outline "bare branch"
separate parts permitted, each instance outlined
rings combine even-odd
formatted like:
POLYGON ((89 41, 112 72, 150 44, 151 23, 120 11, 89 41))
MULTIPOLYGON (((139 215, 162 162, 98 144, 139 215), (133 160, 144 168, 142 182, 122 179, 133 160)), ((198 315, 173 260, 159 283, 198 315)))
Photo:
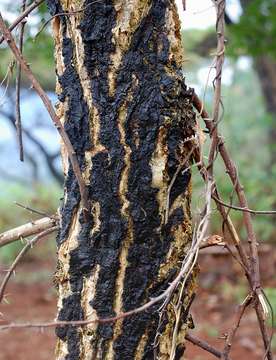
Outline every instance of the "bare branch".
POLYGON ((195 147, 194 145, 187 155, 179 164, 168 187, 167 194, 166 203, 165 220, 165 224, 168 224, 169 214, 170 196, 171 190, 175 182, 175 181, 183 167, 187 161, 189 161, 195 149, 195 147))
POLYGON ((231 209, 237 210, 239 211, 248 212, 255 215, 276 215, 276 211, 274 210, 267 210, 269 211, 263 210, 264 211, 258 210, 254 210, 247 208, 240 207, 230 204, 228 204, 219 199, 214 195, 212 195, 212 198, 216 201, 220 203, 222 205, 231 209))
POLYGON ((252 300, 252 295, 248 295, 244 302, 240 305, 238 310, 236 314, 236 318, 233 326, 226 338, 225 346, 223 351, 222 354, 221 358, 225 360, 229 360, 229 355, 234 338, 240 324, 243 315, 247 307, 248 307, 252 300))
POLYGON ((30 248, 31 248, 40 240, 51 233, 58 229, 58 225, 42 232, 26 244, 20 252, 7 272, 7 273, 0 287, 0 303, 2 302, 4 295, 5 290, 9 280, 16 267, 22 258, 30 248))
POLYGON ((50 228, 51 228, 56 225, 58 220, 58 217, 59 216, 55 215, 50 218, 51 217, 46 217, 20 226, 16 228, 9 230, 1 234, 0 235, 0 247, 2 247, 10 243, 23 238, 39 233, 50 228))
POLYGON ((53 216, 46 213, 30 207, 22 204, 15 201, 14 204, 32 213, 33 213, 46 217, 50 218, 54 220, 58 219, 56 215, 53 216))
POLYGON ((214 93, 213 116, 212 121, 209 123, 212 123, 212 131, 210 132, 211 140, 211 144, 209 152, 207 169, 209 177, 213 179, 213 165, 216 155, 219 142, 218 131, 217 127, 218 125, 220 113, 221 93, 221 87, 222 69, 224 61, 224 52, 225 48, 224 43, 225 42, 224 25, 225 0, 218 1, 214 1, 216 9, 217 17, 216 27, 217 37, 217 51, 215 63, 216 74, 215 78, 213 82, 214 86, 214 93))
MULTIPOLYGON (((48 151, 46 147, 28 130, 26 128, 22 128, 22 131, 25 136, 41 151, 43 157, 45 158, 46 164, 51 174, 58 183, 62 185, 64 178, 60 171, 57 170, 54 164, 54 161, 56 157, 60 155, 59 151, 53 154, 48 153, 48 151)), ((0 109, 0 114, 1 114, 7 118, 7 119, 16 130, 15 123, 15 118, 13 114, 5 111, 2 109, 0 109)), ((32 156, 30 155, 26 149, 25 150, 25 156, 30 162, 34 169, 35 174, 37 174, 37 165, 34 160, 32 156)), ((13 104, 13 100, 9 98, 11 105, 13 104)))
MULTIPOLYGON (((16 85, 16 121, 15 121, 17 136, 19 148, 20 161, 24 161, 24 154, 22 136, 21 114, 20 102, 21 82, 21 66, 19 62, 17 62, 17 66, 16 85)), ((23 46, 24 28, 26 23, 26 19, 25 18, 21 21, 20 25, 19 38, 19 49, 22 54, 23 51, 23 46)), ((26 0, 22 0, 22 11, 24 12, 26 5, 26 0)))
POLYGON ((186 11, 186 0, 182 0, 182 2, 183 10, 186 11))
POLYGON ((187 333, 185 337, 186 340, 210 353, 216 357, 219 358, 221 358, 222 354, 220 351, 213 347, 209 344, 203 340, 199 339, 196 337, 188 333, 187 333))

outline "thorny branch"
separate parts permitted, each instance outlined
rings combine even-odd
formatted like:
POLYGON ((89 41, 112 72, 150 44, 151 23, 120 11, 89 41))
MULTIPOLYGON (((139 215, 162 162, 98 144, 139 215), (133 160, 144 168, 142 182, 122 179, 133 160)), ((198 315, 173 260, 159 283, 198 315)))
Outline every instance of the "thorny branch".
MULTIPOLYGON (((203 119, 208 130, 212 140, 208 159, 209 163, 204 176, 206 181, 213 177, 213 164, 217 151, 220 153, 235 190, 238 196, 240 204, 243 209, 249 209, 243 188, 240 182, 235 165, 230 156, 218 131, 217 127, 219 119, 219 109, 221 101, 221 80, 222 68, 224 57, 224 24, 225 0, 214 1, 217 13, 217 22, 216 26, 217 32, 216 76, 213 83, 215 88, 214 105, 213 120, 209 116, 203 105, 196 95, 194 94, 193 103, 203 119)), ((246 275, 255 298, 255 308, 268 359, 272 360, 272 355, 270 345, 270 341, 265 324, 265 318, 267 310, 266 304, 261 290, 260 281, 259 262, 257 242, 253 227, 251 215, 250 211, 243 211, 244 223, 247 231, 248 241, 250 249, 250 257, 249 261, 240 241, 235 243, 240 255, 246 275)), ((223 217, 224 221, 229 224, 229 216, 220 201, 217 201, 217 205, 223 217)), ((220 200, 217 189, 214 182, 214 189, 216 198, 220 200)))
POLYGON ((252 300, 252 295, 248 295, 244 302, 240 305, 236 315, 236 319, 234 323, 233 327, 228 334, 226 338, 225 346, 221 357, 222 359, 227 360, 229 359, 229 355, 234 338, 240 324, 242 318, 246 309, 250 304, 252 300))
POLYGON ((22 258, 30 248, 31 248, 40 240, 50 234, 56 230, 58 230, 58 226, 54 226, 42 232, 35 237, 31 240, 27 242, 27 243, 22 249, 7 272, 2 283, 0 287, 0 303, 2 302, 4 295, 5 290, 9 280, 16 267, 22 258))
POLYGON ((29 236, 35 235, 36 234, 42 231, 46 231, 47 229, 51 228, 57 224, 58 219, 57 215, 54 215, 50 217, 45 217, 28 223, 7 231, 1 234, 0 235, 0 248, 17 240, 23 239, 29 236))
POLYGON ((86 217, 87 219, 89 211, 89 207, 87 191, 86 185, 82 176, 81 170, 79 166, 77 155, 64 128, 53 107, 49 98, 32 72, 29 67, 15 43, 14 39, 10 31, 6 26, 1 13, 0 14, 0 29, 2 33, 14 55, 18 63, 19 63, 32 84, 33 87, 39 95, 56 127, 62 139, 67 150, 70 161, 79 186, 85 218, 86 217))
MULTIPOLYGON (((240 256, 243 268, 244 268, 247 279, 257 301, 254 302, 254 305, 258 320, 265 348, 266 348, 268 360, 272 360, 273 359, 271 350, 270 341, 271 340, 268 334, 265 323, 266 311, 266 304, 262 294, 261 288, 256 289, 254 286, 255 284, 255 275, 251 268, 251 265, 248 259, 248 256, 243 246, 231 221, 228 213, 226 212, 221 200, 215 182, 211 193, 215 195, 214 199, 221 214, 223 219, 225 222, 240 256)), ((196 94, 193 95, 193 104, 205 122, 206 127, 211 133, 212 127, 209 120, 210 118, 208 113, 204 108, 202 103, 196 94)), ((224 142, 220 142, 220 145, 217 150, 221 153, 223 147, 223 158, 227 171, 230 165, 235 168, 235 166, 225 146, 224 142)), ((236 172, 235 173, 235 177, 230 179, 235 187, 236 192, 241 191, 243 192, 243 196, 245 197, 243 188, 240 184, 240 181, 236 172)), ((198 168, 206 182, 207 180, 207 171, 203 164, 198 168)), ((246 200, 246 207, 239 197, 239 199, 241 206, 248 208, 246 200)), ((248 214, 252 222, 251 215, 252 214, 243 212, 243 215, 248 214)), ((244 218, 244 222, 248 221, 248 217, 244 218)), ((258 251, 256 255, 258 260, 258 251)))
MULTIPOLYGON (((208 178, 213 176, 213 165, 216 151, 219 151, 225 164, 226 168, 239 199, 241 207, 247 209, 249 208, 247 202, 244 191, 239 179, 234 163, 231 158, 218 131, 217 127, 219 118, 219 108, 221 100, 221 76, 224 53, 224 20, 225 0, 214 1, 217 12, 217 39, 216 72, 216 77, 214 81, 215 91, 214 108, 213 121, 211 121, 208 113, 204 110, 203 105, 196 95, 194 95, 193 102, 205 122, 207 128, 211 137, 212 141, 209 154, 209 161, 207 169, 207 174, 208 178)), ((254 231, 250 212, 243 211, 244 222, 247 232, 250 251, 250 261, 247 260, 247 256, 240 243, 237 246, 246 271, 246 275, 253 291, 256 299, 255 309, 257 314, 265 348, 267 352, 267 359, 272 360, 272 354, 270 348, 270 340, 266 328, 264 319, 266 310, 266 305, 261 290, 260 282, 259 261, 256 237, 254 231)), ((224 211, 226 218, 228 218, 228 213, 224 211)), ((221 209, 223 205, 219 204, 221 209)))

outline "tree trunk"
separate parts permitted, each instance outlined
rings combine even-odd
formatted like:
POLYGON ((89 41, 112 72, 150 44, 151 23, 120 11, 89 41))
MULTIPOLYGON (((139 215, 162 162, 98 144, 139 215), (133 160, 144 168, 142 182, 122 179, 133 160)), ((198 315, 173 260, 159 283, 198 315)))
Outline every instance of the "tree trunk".
POLYGON ((276 61, 270 57, 266 55, 261 55, 254 59, 255 66, 260 82, 262 90, 264 97, 266 108, 269 114, 271 114, 272 119, 268 133, 268 143, 270 150, 270 163, 269 169, 272 174, 275 174, 276 170, 276 61))
MULTIPOLYGON (((256 71, 258 75, 267 111, 272 117, 271 125, 268 131, 268 144, 270 153, 270 157, 269 172, 274 176, 276 169, 276 105, 276 61, 270 56, 265 54, 261 54, 253 58, 256 71)), ((251 0, 240 0, 243 11, 245 11, 246 7, 249 5, 251 0)))
MULTIPOLYGON (((91 208, 89 220, 85 219, 81 205, 78 185, 64 146, 62 150, 65 179, 64 199, 60 210, 61 218, 61 228, 57 239, 58 253, 58 263, 55 279, 59 291, 58 320, 73 320, 106 318, 138 307, 164 291, 178 272, 192 237, 190 206, 191 194, 191 175, 189 169, 190 161, 187 156, 191 149, 191 141, 187 140, 194 134, 195 118, 191 103, 191 92, 187 90, 182 77, 182 53, 180 35, 180 26, 175 4, 173 0, 116 0, 86 1, 48 0, 48 6, 52 15, 68 11, 71 15, 54 17, 53 28, 55 41, 58 103, 57 110, 75 150, 87 186, 91 208), (72 13, 82 7, 84 11, 72 13)), ((195 272, 191 272, 183 293, 178 289, 173 295, 160 321, 157 310, 162 302, 145 311, 116 322, 101 324, 94 322, 84 327, 64 326, 56 330, 57 338, 56 359, 181 359, 184 351, 184 336, 191 321, 187 312, 194 296, 195 282, 195 272), (180 296, 182 305, 180 321, 175 320, 174 305, 180 296)))

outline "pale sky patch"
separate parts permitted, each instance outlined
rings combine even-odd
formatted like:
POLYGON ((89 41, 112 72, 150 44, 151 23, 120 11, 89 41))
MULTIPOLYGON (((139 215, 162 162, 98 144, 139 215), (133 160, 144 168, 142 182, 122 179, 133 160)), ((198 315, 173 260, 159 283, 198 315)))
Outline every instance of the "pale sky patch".
MULTIPOLYGON (((194 28, 201 29, 205 29, 209 27, 215 26, 216 22, 216 12, 215 7, 213 1, 209 0, 186 0, 186 11, 183 10, 183 4, 182 0, 176 0, 182 26, 183 30, 194 28)), ((233 21, 237 21, 241 13, 241 8, 238 0, 227 0, 227 11, 233 21)))
POLYGON ((216 13, 214 5, 211 0, 186 0, 186 11, 183 10, 182 0, 176 0, 176 4, 177 4, 180 17, 183 29, 188 29, 193 28, 204 29, 215 25, 216 19, 216 13))

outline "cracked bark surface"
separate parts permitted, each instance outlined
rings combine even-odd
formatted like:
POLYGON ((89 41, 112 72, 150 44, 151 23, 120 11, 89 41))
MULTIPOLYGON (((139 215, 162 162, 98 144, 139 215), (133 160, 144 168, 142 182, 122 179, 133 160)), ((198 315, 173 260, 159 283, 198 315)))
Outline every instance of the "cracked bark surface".
MULTIPOLYGON (((53 31, 55 42, 58 104, 57 112, 63 123, 76 153, 88 189, 91 214, 89 221, 85 221, 81 206, 78 185, 64 147, 62 147, 63 169, 65 174, 64 197, 60 210, 61 218, 61 228, 57 238, 58 262, 55 278, 59 293, 58 308, 58 320, 70 320, 94 319, 112 316, 138 307, 164 291, 177 273, 191 241, 192 234, 190 205, 191 197, 191 186, 190 159, 183 166, 184 172, 179 172, 170 191, 168 191, 171 180, 191 149, 186 139, 194 134, 195 116, 191 104, 191 93, 185 85, 182 73, 182 53, 179 21, 174 0, 123 0, 83 1, 47 0, 51 15, 84 8, 83 12, 55 17, 53 21, 53 31)), ((159 304, 142 313, 108 324, 93 323, 84 327, 65 326, 56 330, 57 338, 56 359, 169 359, 175 322, 174 305, 180 292, 176 291, 164 312, 161 323, 157 311, 159 304)), ((194 295, 196 279, 194 271, 189 278, 182 300, 183 314, 179 323, 175 359, 181 359, 185 350, 184 337, 191 321, 187 310, 194 295)))

